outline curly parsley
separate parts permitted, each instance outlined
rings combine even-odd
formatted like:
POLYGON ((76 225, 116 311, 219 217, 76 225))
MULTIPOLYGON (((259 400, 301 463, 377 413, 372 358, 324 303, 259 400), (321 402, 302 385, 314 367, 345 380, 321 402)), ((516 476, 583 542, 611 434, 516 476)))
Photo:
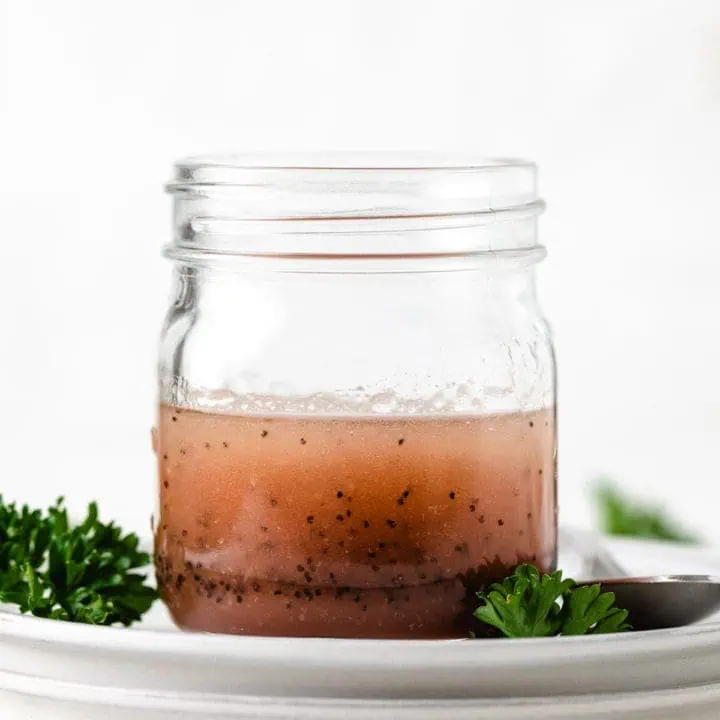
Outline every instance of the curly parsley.
POLYGON ((693 544, 698 542, 698 538, 681 527, 662 507, 650 504, 645 504, 629 498, 606 480, 595 485, 595 499, 602 531, 609 535, 665 540, 693 544))
POLYGON ((139 540, 135 534, 124 535, 121 529, 112 523, 106 524, 98 520, 98 508, 94 502, 89 505, 86 518, 79 525, 70 525, 62 497, 45 512, 5 503, 0 495, 0 602, 16 604, 22 613, 31 613, 39 617, 93 624, 110 625, 118 623, 128 626, 142 617, 157 597, 157 590, 145 584, 146 575, 132 572, 150 563, 150 555, 139 550, 139 540))
POLYGON ((535 567, 530 565, 520 565, 515 572, 501 583, 493 584, 487 592, 477 593, 482 603, 474 613, 476 619, 497 629, 504 635, 511 638, 593 634, 621 632, 632 628, 627 622, 628 611, 615 607, 615 595, 611 592, 602 592, 600 584, 579 586, 571 579, 563 579, 561 571, 541 575, 535 567))

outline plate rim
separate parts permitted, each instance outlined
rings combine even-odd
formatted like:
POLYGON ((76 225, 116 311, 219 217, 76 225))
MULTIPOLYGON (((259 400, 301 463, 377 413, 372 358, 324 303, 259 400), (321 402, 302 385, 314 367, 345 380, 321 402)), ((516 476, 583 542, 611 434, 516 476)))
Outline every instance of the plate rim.
MULTIPOLYGON (((453 655, 466 661, 474 656, 482 658, 491 647, 493 664, 504 658, 524 655, 529 663, 569 655, 582 656, 591 651, 594 657, 626 652, 635 656, 703 647, 716 642, 720 645, 720 620, 675 628, 615 634, 537 638, 517 638, 474 639, 466 638, 432 639, 368 639, 234 635, 179 631, 144 627, 129 628, 80 624, 18 614, 0 603, 0 640, 49 643, 67 648, 90 648, 109 653, 125 653, 141 651, 146 654, 200 657, 219 656, 245 662, 264 659, 308 659, 308 654, 330 658, 351 658, 354 667, 364 659, 371 660, 376 667, 391 666, 401 660, 411 664, 432 662, 435 657, 444 667, 447 662, 447 653, 433 653, 439 649, 458 648, 453 655), (384 653, 377 653, 378 643, 382 644, 384 653)), ((711 555, 716 563, 720 560, 712 548, 705 546, 689 546, 679 543, 631 538, 602 538, 603 543, 620 550, 623 546, 656 550, 660 547, 696 556, 711 555)))
POLYGON ((354 665, 371 653, 374 664, 381 666, 398 662, 398 656, 409 659, 421 655, 424 663, 434 655, 428 651, 443 648, 459 648, 457 654, 466 657, 472 654, 483 655, 491 648, 502 653, 493 652, 493 664, 502 656, 523 653, 529 663, 554 656, 591 652, 594 656, 627 652, 635 655, 642 648, 641 654, 675 650, 693 645, 703 646, 712 640, 720 641, 720 622, 710 622, 676 628, 613 634, 559 637, 474 639, 466 638, 432 639, 368 639, 231 635, 138 628, 130 631, 126 628, 78 624, 6 612, 0 605, 0 637, 8 640, 37 641, 75 648, 90 648, 110 653, 141 651, 155 655, 223 656, 247 660, 266 658, 308 658, 308 651, 315 655, 327 648, 327 658, 350 657, 354 665), (379 643, 388 654, 376 654, 379 643))

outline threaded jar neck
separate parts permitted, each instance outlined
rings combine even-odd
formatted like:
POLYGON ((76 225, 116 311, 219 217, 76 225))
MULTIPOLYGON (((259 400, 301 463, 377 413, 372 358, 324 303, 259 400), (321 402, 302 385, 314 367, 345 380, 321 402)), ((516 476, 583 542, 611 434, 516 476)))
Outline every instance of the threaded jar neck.
POLYGON ((412 154, 385 153, 354 155, 329 154, 306 157, 232 155, 191 158, 178 162, 167 189, 174 197, 174 238, 166 254, 179 259, 211 255, 276 258, 360 259, 444 257, 509 252, 515 254, 542 251, 536 239, 536 219, 545 206, 537 193, 537 171, 534 163, 521 159, 452 157, 421 153, 412 154))

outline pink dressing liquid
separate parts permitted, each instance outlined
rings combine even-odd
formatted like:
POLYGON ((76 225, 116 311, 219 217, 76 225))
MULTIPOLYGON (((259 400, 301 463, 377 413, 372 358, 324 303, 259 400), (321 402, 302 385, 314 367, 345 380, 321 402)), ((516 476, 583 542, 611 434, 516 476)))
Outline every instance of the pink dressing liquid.
POLYGON ((160 483, 160 513, 156 528, 156 565, 161 594, 178 626, 191 629, 241 634, 394 638, 445 637, 467 633, 467 598, 486 583, 504 578, 519 562, 532 562, 545 572, 554 566, 556 549, 555 430, 554 410, 477 416, 359 417, 225 415, 161 406, 157 448, 160 483))

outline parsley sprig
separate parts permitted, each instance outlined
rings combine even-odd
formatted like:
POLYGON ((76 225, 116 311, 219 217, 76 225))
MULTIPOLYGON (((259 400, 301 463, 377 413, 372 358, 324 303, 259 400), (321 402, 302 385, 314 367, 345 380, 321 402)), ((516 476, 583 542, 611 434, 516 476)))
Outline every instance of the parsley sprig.
POLYGON ((507 637, 511 638, 562 635, 577 635, 621 632, 632 628, 627 622, 628 611, 615 607, 615 595, 611 592, 603 592, 599 584, 579 586, 571 578, 563 579, 561 571, 541 575, 535 566, 520 564, 513 574, 500 583, 491 585, 489 591, 478 593, 478 597, 483 603, 473 615, 482 622, 496 628, 507 637))
POLYGON ((595 499, 602 531, 609 535, 665 540, 693 544, 698 543, 698 538, 684 529, 666 511, 662 506, 638 501, 628 497, 607 481, 602 481, 595 485, 595 499))
POLYGON ((132 572, 150 563, 150 556, 139 549, 139 538, 133 534, 124 535, 121 529, 112 523, 106 524, 99 520, 97 504, 90 503, 86 517, 80 524, 72 525, 69 521, 62 497, 45 512, 5 503, 0 495, 0 602, 16 604, 22 613, 29 612, 36 616, 83 623, 109 625, 120 623, 127 626, 140 619, 157 597, 157 590, 145 584, 146 575, 132 572))

